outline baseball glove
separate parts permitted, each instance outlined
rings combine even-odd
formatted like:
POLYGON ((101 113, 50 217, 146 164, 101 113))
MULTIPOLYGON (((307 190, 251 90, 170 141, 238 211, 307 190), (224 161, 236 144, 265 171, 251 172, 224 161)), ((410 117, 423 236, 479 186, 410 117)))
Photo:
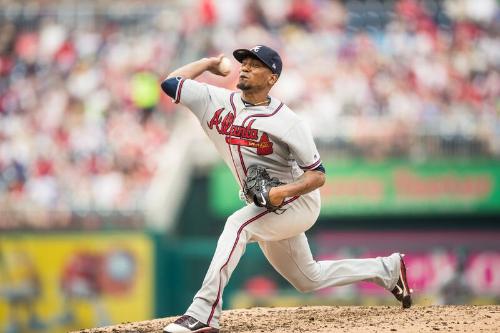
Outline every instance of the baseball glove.
POLYGON ((257 165, 251 165, 247 171, 247 176, 244 182, 243 192, 249 202, 253 202, 260 207, 266 207, 268 211, 275 212, 281 207, 272 205, 269 196, 269 192, 271 188, 284 184, 275 177, 271 178, 264 167, 257 165))

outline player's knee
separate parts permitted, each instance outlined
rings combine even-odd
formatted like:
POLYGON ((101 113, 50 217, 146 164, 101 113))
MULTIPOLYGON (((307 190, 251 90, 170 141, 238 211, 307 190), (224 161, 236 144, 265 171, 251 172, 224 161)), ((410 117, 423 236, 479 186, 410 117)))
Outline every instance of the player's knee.
POLYGON ((302 293, 307 293, 311 292, 315 290, 315 286, 309 281, 302 281, 298 282, 298 281, 296 282, 292 282, 292 284, 295 288, 298 291, 302 293))
POLYGON ((241 220, 237 218, 233 215, 231 215, 231 216, 227 218, 224 228, 224 232, 227 233, 233 234, 237 234, 238 236, 241 240, 250 238, 248 232, 245 228, 241 228, 243 224, 241 220))
POLYGON ((300 285, 295 287, 300 293, 309 293, 313 291, 315 289, 311 287, 313 286, 308 285, 300 285))

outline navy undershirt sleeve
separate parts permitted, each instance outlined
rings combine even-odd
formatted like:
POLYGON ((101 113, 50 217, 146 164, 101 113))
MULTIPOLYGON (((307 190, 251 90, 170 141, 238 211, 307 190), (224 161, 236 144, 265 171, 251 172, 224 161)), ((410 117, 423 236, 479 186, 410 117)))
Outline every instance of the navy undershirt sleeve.
POLYGON ((326 173, 324 166, 321 164, 323 163, 319 164, 315 169, 312 170, 315 171, 319 171, 323 173, 326 173))
POLYGON ((176 98, 176 94, 179 83, 181 79, 180 77, 174 77, 166 79, 161 83, 161 87, 164 92, 169 96, 174 99, 176 98))

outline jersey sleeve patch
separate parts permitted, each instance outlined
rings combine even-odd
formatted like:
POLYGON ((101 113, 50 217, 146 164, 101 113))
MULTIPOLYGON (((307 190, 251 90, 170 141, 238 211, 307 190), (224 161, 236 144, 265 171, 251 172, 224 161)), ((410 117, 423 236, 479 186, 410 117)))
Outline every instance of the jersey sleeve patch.
POLYGON ((173 99, 176 104, 179 103, 182 90, 183 83, 186 80, 180 77, 176 77, 174 78, 169 78, 165 80, 161 83, 161 87, 164 92, 173 99))

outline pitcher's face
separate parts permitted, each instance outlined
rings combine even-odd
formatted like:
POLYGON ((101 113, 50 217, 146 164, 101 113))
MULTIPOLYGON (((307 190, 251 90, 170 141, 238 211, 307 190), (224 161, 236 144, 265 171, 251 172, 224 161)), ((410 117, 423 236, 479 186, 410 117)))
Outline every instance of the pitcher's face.
POLYGON ((248 57, 243 60, 241 64, 239 80, 237 86, 237 88, 243 91, 248 91, 253 90, 257 91, 265 89, 268 90, 274 85, 278 78, 278 76, 271 71, 265 64, 258 59, 250 57, 248 57))

